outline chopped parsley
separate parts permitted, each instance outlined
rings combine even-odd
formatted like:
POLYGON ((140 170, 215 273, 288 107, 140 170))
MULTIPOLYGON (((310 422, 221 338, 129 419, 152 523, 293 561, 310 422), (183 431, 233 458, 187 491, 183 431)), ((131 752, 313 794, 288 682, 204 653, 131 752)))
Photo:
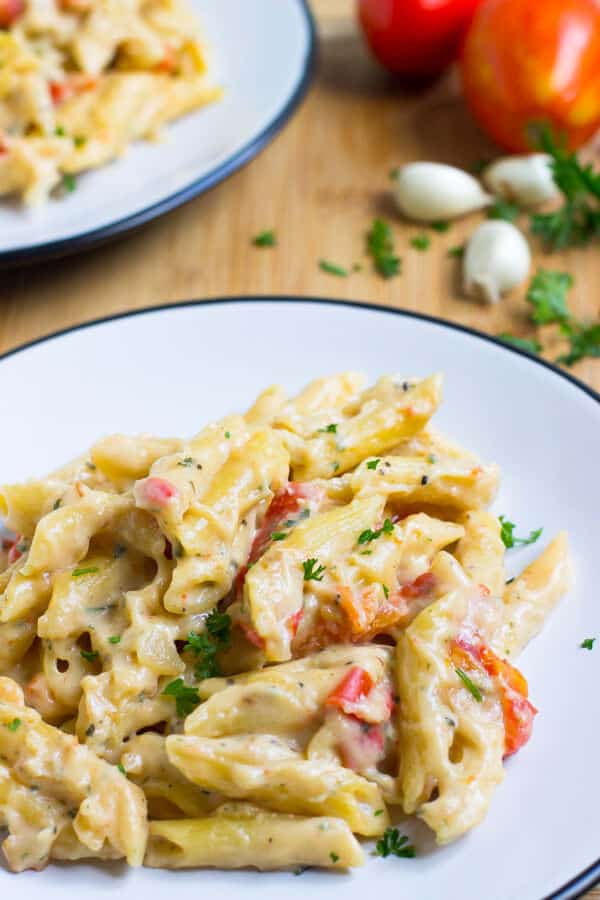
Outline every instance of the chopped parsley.
POLYGON ((340 857, 339 856, 339 855, 334 852, 330 852, 330 858, 332 863, 334 864, 338 862, 340 857))
POLYGON ((465 253, 465 245, 456 245, 448 250, 448 256, 459 259, 462 259, 465 253))
POLYGON ((226 439, 230 439, 231 437, 231 433, 229 431, 225 431, 224 435, 226 439))
POLYGON ((119 762, 116 767, 121 773, 122 774, 125 776, 127 775, 126 771, 122 763, 119 762))
POLYGON ((269 229, 261 232, 252 239, 252 244, 257 247, 271 247, 276 246, 277 242, 275 230, 273 229, 269 229))
POLYGON ((382 808, 377 810, 374 813, 375 816, 379 816, 383 814, 384 813, 384 809, 382 808))
POLYGON ((55 129, 55 136, 60 137, 65 137, 66 133, 64 127, 59 125, 55 129))
POLYGON ((561 333, 569 341, 569 348, 567 352, 560 355, 556 361, 569 367, 586 357, 593 358, 600 358, 600 323, 590 325, 572 320, 561 324, 561 333))
POLYGON ((487 216, 489 219, 502 220, 514 223, 518 217, 520 212, 519 207, 514 204, 498 198, 487 210, 487 216))
POLYGON ((526 298, 533 308, 532 319, 535 324, 540 325, 557 323, 562 324, 570 318, 566 300, 568 291, 573 285, 573 278, 569 273, 549 270, 541 268, 534 276, 529 287, 526 298))
POLYGON ((405 835, 401 835, 397 828, 387 827, 383 835, 376 843, 375 855, 385 858, 391 855, 401 858, 414 858, 416 854, 414 846, 409 843, 409 838, 405 835))
POLYGON ((532 232, 540 236, 547 250, 559 250, 567 247, 588 243, 591 239, 600 237, 600 172, 595 171, 591 164, 583 165, 579 162, 577 155, 556 143, 548 127, 538 128, 536 136, 540 149, 550 155, 553 178, 564 199, 564 203, 559 209, 546 213, 539 213, 532 216, 531 221, 532 232))
POLYGON ((379 538, 384 534, 392 534, 394 529, 391 519, 386 518, 381 528, 376 530, 366 529, 360 534, 357 541, 359 545, 369 543, 379 538))
POLYGON ((507 549, 512 549, 517 546, 524 546, 532 544, 542 535, 543 528, 532 530, 527 538, 521 538, 514 536, 515 523, 509 522, 503 515, 499 515, 499 519, 501 526, 501 538, 504 544, 507 549))
POLYGON ((382 584, 382 588, 384 593, 385 598, 388 599, 389 597, 389 588, 384 584, 382 584))
POLYGON ((181 677, 177 679, 167 685, 162 692, 162 695, 174 697, 176 702, 176 711, 178 716, 183 718, 191 713, 199 705, 200 700, 197 688, 186 685, 181 677))
POLYGON ((108 637, 109 644, 110 643, 114 645, 119 644, 121 640, 121 636, 119 635, 114 635, 116 636, 112 636, 108 637))
POLYGON ((87 138, 83 136, 75 136, 74 140, 74 144, 77 149, 79 149, 84 146, 87 142, 87 138))
POLYGON ((319 434, 320 433, 333 433, 333 434, 337 433, 338 424, 330 424, 326 426, 326 427, 318 429, 319 434))
POLYGON ((374 219, 367 236, 367 251, 373 260, 376 271, 386 279, 399 275, 401 270, 401 259, 395 255, 395 249, 392 231, 388 223, 380 219, 374 219))
POLYGON ((274 541, 279 541, 283 540, 288 536, 287 532, 272 532, 271 535, 271 540, 274 541))
POLYGON ((88 662, 92 662, 98 659, 99 655, 98 651, 88 651, 81 649, 80 652, 81 657, 88 662))
POLYGON ((88 567, 81 567, 73 569, 72 573, 72 577, 78 577, 90 574, 95 574, 99 572, 99 567, 95 566, 90 566, 88 567))
POLYGON ((23 721, 19 718, 13 718, 6 726, 10 732, 15 732, 19 728, 23 721))
POLYGON ((455 672, 478 703, 483 702, 483 695, 481 691, 461 668, 455 667, 455 672))
POLYGON ((430 223, 431 228, 439 233, 444 233, 448 231, 450 227, 450 222, 445 220, 437 220, 430 223))
POLYGON ((54 502, 53 507, 53 511, 56 511, 61 505, 61 498, 59 498, 54 502))
POLYGON ((310 558, 302 562, 303 570, 303 575, 304 581, 308 581, 312 580, 319 581, 323 581, 323 574, 327 568, 320 564, 316 558, 310 558))
POLYGON ((318 264, 320 269, 325 273, 339 277, 349 277, 349 271, 347 269, 324 259, 320 259, 318 264))
POLYGON ((185 467, 191 467, 194 465, 194 461, 192 457, 188 456, 181 460, 177 463, 178 466, 185 467))
POLYGON ((189 632, 187 642, 182 650, 192 652, 196 657, 195 677, 198 681, 217 676, 221 674, 217 659, 217 654, 229 646, 231 639, 231 619, 229 615, 220 613, 215 608, 205 620, 206 631, 199 634, 193 631, 189 632))
POLYGON ((580 648, 588 650, 592 650, 596 639, 595 637, 593 638, 588 638, 584 639, 580 645, 580 648))
POLYGON ((372 470, 376 470, 378 465, 381 460, 382 459, 378 458, 376 459, 370 460, 366 465, 367 469, 372 470))
POLYGON ((73 174, 65 173, 63 176, 62 184, 65 191, 69 192, 73 192, 76 188, 76 179, 73 174))
POLYGON ((418 251, 423 252, 429 249, 431 244, 431 238, 426 234, 421 234, 412 238, 410 242, 412 247, 418 251))
POLYGON ((504 332, 497 335, 498 339, 507 344, 535 355, 539 353, 542 349, 541 345, 537 340, 518 337, 505 332, 504 332))

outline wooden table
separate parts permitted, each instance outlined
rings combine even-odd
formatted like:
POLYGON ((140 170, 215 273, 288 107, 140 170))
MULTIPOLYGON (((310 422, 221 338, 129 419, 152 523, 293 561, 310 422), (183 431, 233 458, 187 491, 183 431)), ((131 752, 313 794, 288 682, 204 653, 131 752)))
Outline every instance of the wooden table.
MULTIPOLYGON (((432 233, 432 247, 423 254, 411 248, 408 240, 421 230, 399 222, 390 199, 388 173, 393 166, 412 159, 434 159, 464 166, 494 154, 494 148, 469 120, 453 76, 425 90, 402 90, 374 65, 364 52, 353 21, 352 0, 313 0, 321 31, 321 57, 317 77, 308 99, 290 125, 260 157, 222 185, 132 236, 78 257, 0 275, 0 352, 41 335, 87 319, 167 301, 205 297, 261 293, 309 295, 356 299, 435 314, 493 333, 505 330, 530 335, 523 290, 496 308, 486 308, 460 297, 459 263, 448 256, 448 248, 462 243, 476 223, 475 217, 453 226, 447 234, 432 233), (376 215, 393 222, 403 266, 402 277, 386 281, 373 274, 368 264, 348 278, 330 277, 317 268, 320 257, 347 266, 363 259, 365 229, 376 215), (251 235, 275 226, 279 242, 276 249, 255 249, 250 242, 251 235)), ((577 276, 571 302, 580 315, 599 316, 600 255, 594 249, 558 254, 540 262, 552 268, 567 269, 577 276)), ((600 390, 600 360, 580 363, 574 373, 600 390)), ((588 896, 600 899, 600 889, 588 896)))

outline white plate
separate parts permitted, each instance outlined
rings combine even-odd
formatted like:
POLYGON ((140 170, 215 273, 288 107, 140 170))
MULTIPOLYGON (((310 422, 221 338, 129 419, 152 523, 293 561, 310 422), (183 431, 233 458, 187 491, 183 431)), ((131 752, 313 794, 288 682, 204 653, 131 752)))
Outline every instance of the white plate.
POLYGON ((288 873, 131 871, 91 865, 51 866, 42 874, 0 875, 0 892, 17 891, 32 900, 64 900, 65 895, 95 900, 118 888, 121 897, 158 900, 170 892, 180 900, 242 896, 250 900, 341 897, 362 900, 376 887, 378 894, 422 900, 533 900, 576 897, 600 876, 600 781, 598 777, 600 653, 600 605, 598 601, 598 534, 600 434, 600 398, 577 382, 526 355, 448 323, 382 309, 301 300, 275 301, 260 299, 184 305, 129 315, 68 331, 9 354, 0 361, 0 479, 11 480, 45 472, 85 448, 99 435, 114 431, 191 435, 210 419, 246 407, 261 388, 277 380, 293 391, 316 375, 353 368, 375 375, 389 371, 421 375, 442 370, 446 376, 446 398, 435 421, 450 435, 503 468, 502 490, 495 509, 518 524, 520 533, 544 525, 543 537, 535 547, 509 553, 513 575, 563 526, 570 532, 577 576, 576 585, 520 661, 539 712, 530 744, 507 764, 506 780, 496 793, 487 821, 470 835, 445 849, 433 849, 417 830, 417 859, 374 859, 351 875, 307 871, 300 878, 288 873), (578 647, 582 639, 596 635, 599 642, 591 653, 578 647))
POLYGON ((312 73, 316 43, 314 24, 305 0, 189 0, 201 22, 210 52, 211 77, 224 88, 224 99, 187 116, 165 128, 165 140, 158 144, 140 142, 131 147, 123 159, 78 177, 75 192, 53 200, 40 209, 30 210, 0 198, 0 264, 13 264, 76 252, 139 226, 197 196, 225 178, 257 154, 271 140, 296 108, 308 87, 312 73))

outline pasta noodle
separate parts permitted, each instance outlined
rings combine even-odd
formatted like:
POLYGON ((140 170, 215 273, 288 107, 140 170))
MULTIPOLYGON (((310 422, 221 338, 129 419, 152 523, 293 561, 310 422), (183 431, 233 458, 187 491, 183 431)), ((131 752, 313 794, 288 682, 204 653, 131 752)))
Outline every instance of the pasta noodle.
MULTIPOLYGON (((43 868, 50 860, 117 859, 153 867, 272 868, 310 866, 346 869, 363 864, 365 856, 358 838, 388 837, 393 807, 421 818, 445 844, 482 822, 504 773, 503 760, 528 742, 536 711, 513 659, 538 632, 570 582, 567 535, 560 533, 521 575, 506 583, 504 542, 498 518, 488 509, 498 490, 499 471, 439 434, 429 422, 441 399, 441 378, 382 377, 370 388, 356 372, 317 379, 294 398, 278 387, 268 388, 247 411, 208 424, 191 439, 114 435, 99 439, 87 452, 46 477, 0 488, 0 511, 6 529, 0 567, 0 824, 9 831, 2 848, 10 869, 43 868)), ((28 19, 98 73, 118 47, 118 72, 147 63, 158 50, 147 30, 106 1, 111 28, 101 41, 92 3, 88 21, 75 23, 69 6, 55 17, 29 6, 28 19)), ((180 7, 159 0, 149 6, 164 25, 180 7)))

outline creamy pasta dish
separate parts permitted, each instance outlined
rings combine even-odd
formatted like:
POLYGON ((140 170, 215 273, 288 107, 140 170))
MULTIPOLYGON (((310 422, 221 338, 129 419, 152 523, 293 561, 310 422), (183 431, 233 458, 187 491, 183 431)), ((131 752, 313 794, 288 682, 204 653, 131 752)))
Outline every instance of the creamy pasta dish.
POLYGON ((205 56, 196 20, 185 0, 0 0, 0 195, 17 195, 29 203, 43 203, 54 188, 73 189, 77 173, 104 165, 124 153, 131 141, 156 137, 162 125, 217 99, 219 91, 207 81, 205 56))
POLYGON ((514 659, 543 623, 569 584, 567 537, 562 533, 514 580, 505 575, 506 525, 486 510, 496 494, 499 470, 451 442, 429 423, 441 400, 442 379, 381 377, 372 387, 353 372, 316 380, 291 400, 280 387, 268 388, 245 414, 228 415, 188 440, 118 435, 102 438, 84 455, 46 477, 0 488, 0 512, 7 528, 0 568, 0 825, 8 830, 2 848, 11 870, 40 869, 51 860, 116 859, 152 867, 355 867, 366 859, 360 838, 375 838, 378 855, 414 856, 415 850, 391 823, 391 814, 416 814, 444 845, 480 824, 504 775, 503 760, 528 742, 536 712, 514 659))

